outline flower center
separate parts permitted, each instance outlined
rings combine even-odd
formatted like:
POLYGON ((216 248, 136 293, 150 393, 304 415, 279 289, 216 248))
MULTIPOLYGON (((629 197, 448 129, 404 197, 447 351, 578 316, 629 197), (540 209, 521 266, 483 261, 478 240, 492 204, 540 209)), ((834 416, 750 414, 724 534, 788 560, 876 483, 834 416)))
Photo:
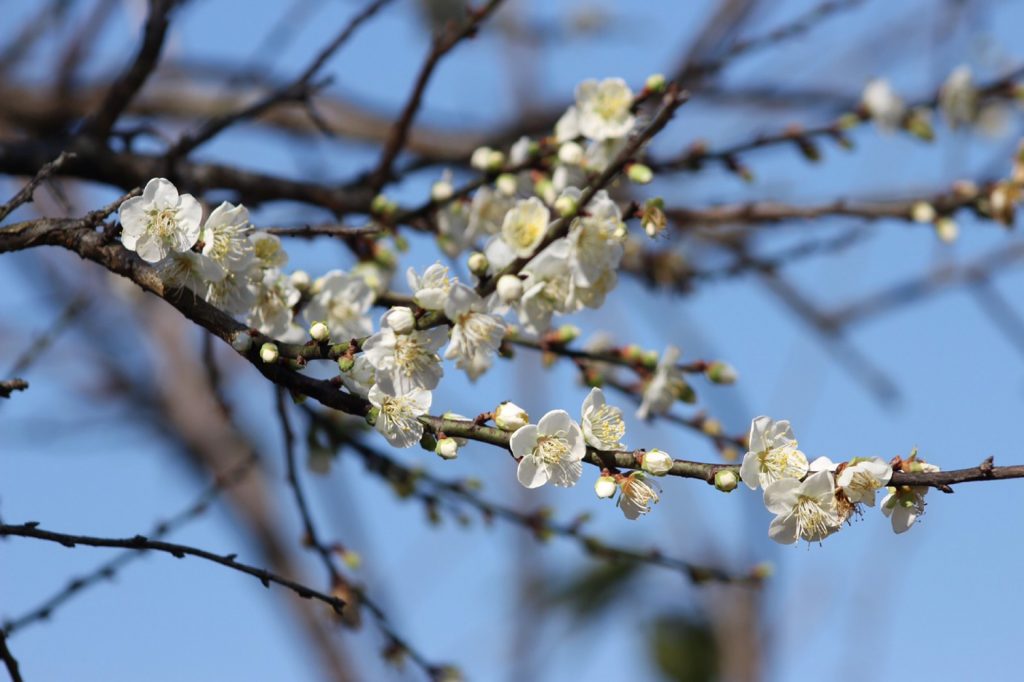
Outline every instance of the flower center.
POLYGON ((827 510, 823 509, 816 499, 808 496, 800 496, 794 510, 797 520, 798 535, 809 541, 822 539, 828 535, 834 526, 834 517, 827 510))
POLYGON ((604 443, 618 443, 625 434, 625 425, 617 409, 608 405, 603 405, 589 415, 589 419, 592 433, 604 443))
POLYGON ((797 451, 790 448, 768 448, 758 453, 761 471, 769 475, 774 480, 782 478, 801 478, 805 472, 799 459, 794 455, 797 451))
POLYGON ((405 376, 410 377, 427 368, 430 363, 430 356, 413 335, 397 337, 395 345, 395 363, 401 369, 405 376))
POLYGON ((149 211, 150 223, 150 229, 155 232, 162 241, 172 241, 177 230, 177 213, 175 209, 169 208, 162 209, 153 209, 149 211))
POLYGON ((544 436, 539 439, 535 451, 536 456, 544 463, 550 465, 556 464, 570 455, 570 449, 567 442, 563 439, 557 436, 544 436))

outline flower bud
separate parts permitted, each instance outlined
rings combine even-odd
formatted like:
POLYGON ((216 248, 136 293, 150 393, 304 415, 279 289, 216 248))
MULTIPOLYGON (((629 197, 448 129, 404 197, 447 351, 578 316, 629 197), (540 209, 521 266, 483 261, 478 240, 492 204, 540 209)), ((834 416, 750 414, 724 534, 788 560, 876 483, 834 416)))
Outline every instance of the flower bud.
POLYGON ((387 325, 397 334, 409 334, 415 329, 416 321, 415 316, 410 308, 402 306, 396 306, 389 309, 382 317, 382 325, 387 325))
POLYGON ((557 213, 562 217, 568 217, 576 214, 578 206, 577 201, 572 197, 567 195, 563 195, 558 197, 554 203, 554 207, 557 213))
POLYGON ((379 416, 380 412, 379 408, 375 407, 371 407, 368 411, 365 417, 366 423, 372 426, 375 425, 379 416))
POLYGON ((362 560, 361 555, 357 552, 349 549, 345 549, 340 552, 342 561, 345 565, 345 566, 351 570, 358 570, 362 564, 362 560))
POLYGON ((647 200, 641 213, 641 225, 645 232, 649 237, 653 238, 662 232, 667 226, 667 217, 664 212, 664 201, 659 197, 647 200))
POLYGON ((509 401, 505 401, 498 406, 494 413, 494 420, 496 425, 502 430, 511 432, 516 430, 529 423, 529 417, 526 411, 517 405, 509 401))
POLYGON ((444 459, 453 459, 457 457, 458 453, 458 444, 454 438, 446 437, 438 440, 435 446, 434 450, 436 454, 444 459))
POLYGON ((943 216, 936 220, 934 224, 935 233, 942 243, 952 243, 957 239, 959 231, 957 223, 951 218, 947 216, 943 216))
POLYGON ((634 184, 649 184, 653 179, 654 175, 652 170, 647 166, 642 164, 634 163, 629 166, 627 170, 627 176, 634 184))
POLYGON ((487 161, 487 171, 496 171, 501 169, 505 165, 506 157, 504 153, 498 150, 492 150, 489 155, 487 161))
POLYGON ((930 111, 922 108, 918 108, 911 111, 905 123, 906 128, 909 133, 924 141, 930 142, 934 140, 934 131, 932 125, 930 111))
POLYGON ((738 477, 735 470, 731 469, 721 469, 715 473, 714 480, 714 484, 717 489, 723 492, 730 492, 738 487, 738 477))
POLYGON ((554 184, 549 178, 543 176, 534 183, 534 193, 547 204, 552 204, 556 201, 557 197, 554 184))
POLYGON ((499 298, 502 302, 507 304, 516 302, 521 298, 523 291, 523 284, 517 275, 507 274, 502 276, 497 280, 496 290, 499 298))
POLYGON ((721 435, 724 430, 720 421, 712 417, 705 417, 701 423, 701 429, 706 434, 713 437, 721 435))
POLYGON ((712 382, 718 384, 734 384, 738 377, 736 370, 730 364, 720 361, 713 361, 707 368, 705 372, 706 377, 712 382))
POLYGON ((474 150, 470 158, 470 166, 481 171, 487 170, 488 166, 488 162, 490 155, 494 150, 486 146, 481 146, 474 150))
POLYGON ((516 194, 518 187, 518 181, 515 175, 510 173, 503 173, 496 178, 495 182, 495 186, 498 192, 507 196, 513 196, 516 194))
POLYGON ((349 372, 353 369, 354 365, 354 359, 351 357, 346 355, 346 356, 339 357, 338 362, 339 370, 342 372, 349 372))
POLYGON ((935 209, 930 203, 922 201, 915 202, 911 209, 911 216, 912 220, 918 223, 930 223, 934 222, 937 216, 935 209))
POLYGON ((579 165, 583 159, 584 153, 582 146, 575 142, 570 141, 563 144, 559 147, 558 154, 559 161, 568 165, 579 165))
POLYGON ((594 486, 597 497, 602 499, 606 499, 614 496, 617 490, 618 486, 615 480, 612 476, 600 476, 596 481, 594 486))
POLYGON ((252 346, 252 337, 248 332, 243 330, 235 333, 231 338, 231 345, 233 349, 242 354, 248 353, 252 346))
POLYGON ((318 342, 322 342, 327 341, 330 337, 330 333, 329 329, 325 323, 321 321, 316 321, 309 327, 309 333, 312 339, 318 342))
POLYGON ((662 476, 669 472, 673 465, 673 459, 669 454, 659 449, 653 449, 644 453, 642 459, 642 466, 643 470, 653 475, 662 476))
POLYGON ((477 251, 470 254, 468 258, 467 263, 470 272, 478 277, 482 277, 485 276, 489 267, 489 263, 487 257, 482 253, 477 251))
POLYGON ((397 205, 384 194, 378 194, 373 199, 371 203, 371 212, 376 215, 383 216, 391 216, 397 209, 397 205))
POLYGON ((279 357, 279 350, 277 344, 270 342, 268 342, 263 344, 260 350, 260 357, 263 362, 268 364, 275 363, 279 357))
POLYGON ((656 94, 658 94, 664 91, 666 87, 666 79, 664 75, 660 73, 656 73, 647 77, 645 84, 645 89, 649 92, 656 94))
POLYGON ((578 338, 582 332, 578 326, 570 324, 560 325, 554 335, 557 343, 565 345, 570 343, 578 338))
POLYGON ((446 179, 442 179, 433 184, 431 190, 431 199, 436 202, 441 202, 449 200, 454 195, 454 189, 450 181, 446 179))

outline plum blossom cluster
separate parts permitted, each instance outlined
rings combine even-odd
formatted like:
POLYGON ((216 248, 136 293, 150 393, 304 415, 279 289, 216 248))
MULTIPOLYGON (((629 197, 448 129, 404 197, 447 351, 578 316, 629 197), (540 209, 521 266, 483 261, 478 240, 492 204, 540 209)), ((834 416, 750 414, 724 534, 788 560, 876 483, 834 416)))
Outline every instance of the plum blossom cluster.
MULTIPOLYGON (((837 531, 855 514, 861 513, 861 505, 875 507, 878 489, 886 488, 887 492, 881 503, 882 512, 890 518, 893 530, 898 534, 907 531, 924 512, 926 486, 887 486, 893 474, 893 466, 878 457, 858 457, 838 464, 826 457, 819 457, 810 462, 799 448, 788 421, 761 416, 753 420, 749 436, 749 450, 744 457, 740 469, 740 478, 752 490, 763 489, 765 507, 776 516, 769 526, 769 536, 778 543, 791 544, 800 539, 810 542, 819 542, 837 531)), ((903 470, 914 472, 935 472, 938 467, 918 459, 915 451, 907 460, 899 460, 903 470)))

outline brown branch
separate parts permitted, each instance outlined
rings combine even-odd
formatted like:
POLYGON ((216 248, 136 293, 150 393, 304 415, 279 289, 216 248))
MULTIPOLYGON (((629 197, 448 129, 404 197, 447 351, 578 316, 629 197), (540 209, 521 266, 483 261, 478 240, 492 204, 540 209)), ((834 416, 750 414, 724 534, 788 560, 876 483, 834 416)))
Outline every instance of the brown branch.
POLYGON ((32 177, 26 185, 7 202, 0 207, 0 222, 21 205, 32 200, 35 189, 44 181, 59 170, 72 155, 62 151, 57 158, 41 167, 37 173, 32 177))
POLYGON ((392 179, 394 162, 404 146, 414 119, 421 105, 425 90, 440 60, 463 40, 475 35, 479 26, 500 4, 502 0, 490 0, 479 9, 468 8, 468 20, 459 26, 449 26, 435 38, 432 48, 420 70, 408 99, 387 140, 376 168, 370 175, 370 185, 377 191, 392 179))
POLYGON ((128 538, 108 538, 60 533, 39 528, 37 523, 30 522, 22 525, 0 524, 0 537, 26 537, 56 543, 71 548, 81 545, 93 547, 127 549, 137 551, 154 551, 169 554, 177 558, 192 556, 256 577, 266 587, 274 583, 292 591, 302 598, 318 600, 332 607, 335 612, 341 614, 345 605, 341 599, 318 591, 264 569, 237 561, 235 554, 220 555, 198 548, 186 545, 150 539, 141 535, 128 538))
POLYGON ((23 678, 20 673, 19 665, 13 654, 10 650, 7 644, 7 639, 4 632, 0 630, 0 658, 3 662, 12 682, 23 682, 23 678))
POLYGON ((12 393, 16 391, 23 391, 28 389, 29 385, 27 381, 17 378, 1 381, 0 382, 0 398, 9 398, 12 393))
POLYGON ((132 62, 111 87, 99 109, 84 123, 82 131, 83 135, 99 140, 104 140, 136 94, 141 88, 154 69, 161 53, 169 23, 169 14, 178 0, 150 0, 148 17, 144 28, 143 39, 138 52, 132 62))

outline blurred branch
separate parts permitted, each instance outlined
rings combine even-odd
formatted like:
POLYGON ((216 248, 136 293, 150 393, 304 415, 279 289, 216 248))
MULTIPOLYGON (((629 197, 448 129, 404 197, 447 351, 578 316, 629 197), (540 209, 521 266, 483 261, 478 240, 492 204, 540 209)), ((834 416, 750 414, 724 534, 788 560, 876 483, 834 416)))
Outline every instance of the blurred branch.
POLYGON ((137 551, 155 551, 169 554, 177 558, 192 556, 256 577, 266 587, 274 583, 292 591, 302 598, 318 600, 330 606, 339 614, 343 613, 344 602, 336 597, 328 595, 261 568, 236 561, 237 554, 218 555, 202 549, 186 545, 150 539, 142 535, 121 539, 68 534, 51 531, 39 528, 37 523, 30 522, 20 525, 0 524, 0 537, 18 537, 31 538, 59 544, 71 548, 81 545, 93 547, 119 548, 137 551))
POLYGON ((7 202, 0 207, 0 222, 21 205, 32 200, 33 193, 40 184, 60 169, 71 156, 65 152, 61 152, 57 158, 41 167, 26 185, 7 202))
POLYGON ((23 678, 20 673, 19 665, 13 654, 8 647, 6 635, 0 630, 0 658, 3 662, 12 682, 23 682, 23 678))
POLYGON ((17 378, 0 381, 0 398, 9 398, 12 393, 16 391, 23 391, 28 389, 29 385, 27 381, 17 378))

